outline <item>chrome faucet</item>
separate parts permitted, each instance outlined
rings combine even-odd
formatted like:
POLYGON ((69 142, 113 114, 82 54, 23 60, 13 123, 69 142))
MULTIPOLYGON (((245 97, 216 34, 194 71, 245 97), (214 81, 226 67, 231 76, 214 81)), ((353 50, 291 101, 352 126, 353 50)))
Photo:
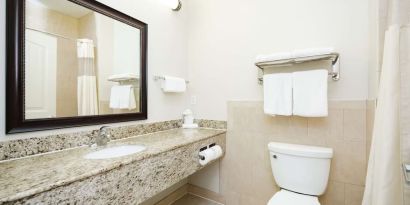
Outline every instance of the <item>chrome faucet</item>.
POLYGON ((108 126, 102 126, 99 130, 99 132, 97 136, 96 141, 97 146, 103 146, 107 145, 107 144, 110 140, 110 136, 107 132, 107 130, 108 126))

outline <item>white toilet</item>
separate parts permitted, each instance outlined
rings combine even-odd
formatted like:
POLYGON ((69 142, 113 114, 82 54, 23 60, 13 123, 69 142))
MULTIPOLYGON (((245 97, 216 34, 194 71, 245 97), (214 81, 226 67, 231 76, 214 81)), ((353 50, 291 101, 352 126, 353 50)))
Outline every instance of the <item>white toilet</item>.
POLYGON ((272 197, 268 203, 268 205, 320 205, 318 197, 324 193, 328 183, 329 174, 331 159, 333 155, 333 150, 329 148, 290 144, 272 142, 268 144, 270 155, 272 171, 277 185, 282 189, 272 197))

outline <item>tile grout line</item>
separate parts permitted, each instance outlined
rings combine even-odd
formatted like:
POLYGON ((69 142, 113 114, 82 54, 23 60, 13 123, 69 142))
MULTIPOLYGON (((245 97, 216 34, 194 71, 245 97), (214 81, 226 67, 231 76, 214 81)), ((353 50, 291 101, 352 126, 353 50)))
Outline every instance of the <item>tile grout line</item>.
POLYGON ((211 202, 215 203, 219 205, 225 205, 221 203, 213 200, 211 199, 206 198, 202 196, 192 193, 188 191, 188 194, 198 197, 211 202))

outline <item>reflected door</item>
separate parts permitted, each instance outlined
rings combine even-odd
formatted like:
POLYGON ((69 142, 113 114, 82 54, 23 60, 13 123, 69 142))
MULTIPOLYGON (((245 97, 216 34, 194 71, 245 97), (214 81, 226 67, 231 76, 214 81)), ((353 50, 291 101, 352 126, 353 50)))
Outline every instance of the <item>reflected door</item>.
POLYGON ((56 116, 56 81, 57 53, 57 39, 49 35, 39 32, 26 29, 25 54, 25 97, 25 119, 51 118, 56 116))

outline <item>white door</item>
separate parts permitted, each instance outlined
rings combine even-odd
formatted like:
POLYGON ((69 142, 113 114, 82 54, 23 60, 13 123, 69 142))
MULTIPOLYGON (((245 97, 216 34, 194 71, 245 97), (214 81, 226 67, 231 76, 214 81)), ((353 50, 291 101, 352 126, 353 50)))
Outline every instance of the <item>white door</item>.
POLYGON ((26 29, 25 56, 25 119, 29 119, 48 118, 56 116, 56 80, 57 58, 57 39, 49 35, 39 32, 26 29))

